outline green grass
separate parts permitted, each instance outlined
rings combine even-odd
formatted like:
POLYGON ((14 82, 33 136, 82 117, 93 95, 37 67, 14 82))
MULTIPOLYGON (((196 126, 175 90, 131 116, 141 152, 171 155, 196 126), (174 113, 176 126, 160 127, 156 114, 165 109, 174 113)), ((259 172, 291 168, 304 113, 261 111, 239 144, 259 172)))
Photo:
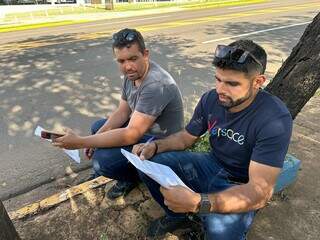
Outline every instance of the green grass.
POLYGON ((15 13, 7 14, 4 19, 4 22, 16 21, 16 20, 20 21, 34 19, 41 17, 39 18, 48 18, 56 16, 70 15, 75 14, 84 14, 93 13, 106 12, 106 10, 105 9, 90 7, 78 7, 74 6, 76 7, 60 7, 52 9, 35 11, 29 12, 15 13))
POLYGON ((108 240, 108 238, 106 234, 107 233, 103 233, 102 235, 101 233, 100 240, 108 240))
POLYGON ((187 150, 194 152, 209 152, 211 148, 210 145, 209 140, 209 136, 208 131, 207 133, 200 137, 200 139, 189 149, 187 150))
POLYGON ((266 0, 211 0, 203 1, 205 0, 199 1, 193 1, 190 3, 180 2, 182 3, 173 2, 167 3, 169 2, 147 3, 135 3, 137 4, 127 3, 115 4, 114 9, 116 11, 140 10, 155 8, 159 8, 174 7, 179 6, 180 8, 191 9, 213 8, 218 7, 232 6, 236 6, 250 4, 254 4, 259 3, 266 2, 266 0))

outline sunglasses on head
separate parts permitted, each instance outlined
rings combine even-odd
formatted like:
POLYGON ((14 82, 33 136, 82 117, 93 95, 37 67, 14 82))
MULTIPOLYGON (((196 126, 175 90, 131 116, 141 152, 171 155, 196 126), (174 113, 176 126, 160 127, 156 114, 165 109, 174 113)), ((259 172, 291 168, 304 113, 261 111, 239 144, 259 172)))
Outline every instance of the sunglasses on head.
POLYGON ((240 49, 235 47, 223 45, 218 45, 215 51, 214 57, 215 56, 216 58, 225 59, 229 59, 241 64, 245 63, 245 61, 249 58, 253 59, 253 60, 263 68, 263 66, 261 62, 252 54, 248 51, 240 49))
POLYGON ((124 43, 129 43, 133 42, 136 38, 137 36, 136 32, 128 30, 129 31, 121 31, 114 34, 113 33, 112 40, 113 43, 117 42, 124 43))

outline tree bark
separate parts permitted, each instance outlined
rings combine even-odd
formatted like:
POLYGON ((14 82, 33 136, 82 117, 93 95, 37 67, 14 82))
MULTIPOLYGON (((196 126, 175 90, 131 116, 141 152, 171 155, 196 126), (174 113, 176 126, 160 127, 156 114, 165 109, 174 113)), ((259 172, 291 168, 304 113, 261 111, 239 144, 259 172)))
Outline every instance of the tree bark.
POLYGON ((20 238, 17 233, 13 224, 9 217, 3 204, 1 200, 0 201, 0 240, 20 240, 20 238))
POLYGON ((290 55, 279 70, 272 81, 267 85, 266 90, 282 99, 287 106, 293 118, 294 119, 308 101, 315 93, 320 86, 320 12, 307 27, 303 35, 298 43, 293 49, 290 55))

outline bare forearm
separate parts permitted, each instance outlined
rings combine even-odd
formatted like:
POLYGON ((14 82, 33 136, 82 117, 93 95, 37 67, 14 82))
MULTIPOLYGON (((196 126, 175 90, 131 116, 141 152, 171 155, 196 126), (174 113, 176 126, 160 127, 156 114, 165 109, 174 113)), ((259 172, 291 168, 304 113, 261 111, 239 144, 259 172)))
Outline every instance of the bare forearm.
POLYGON ((211 211, 221 213, 234 213, 247 212, 252 210, 256 210, 265 206, 267 202, 272 196, 272 189, 266 197, 265 191, 256 186, 250 185, 249 183, 247 184, 232 187, 224 191, 220 192, 216 194, 210 194, 209 197, 212 207, 211 211))
POLYGON ((158 146, 158 150, 157 153, 166 152, 166 151, 183 150, 191 146, 195 142, 197 138, 196 137, 192 138, 190 138, 190 135, 184 130, 183 130, 164 139, 158 140, 156 142, 158 146))
POLYGON ((81 148, 92 148, 117 147, 131 145, 136 143, 140 138, 140 133, 137 131, 133 129, 123 128, 116 128, 118 129, 109 130, 109 131, 89 136, 83 137, 81 137, 81 148))
POLYGON ((122 127, 125 123, 127 120, 128 122, 129 117, 127 114, 117 110, 118 111, 113 112, 109 117, 106 122, 97 132, 98 133, 100 133, 108 131, 122 127))

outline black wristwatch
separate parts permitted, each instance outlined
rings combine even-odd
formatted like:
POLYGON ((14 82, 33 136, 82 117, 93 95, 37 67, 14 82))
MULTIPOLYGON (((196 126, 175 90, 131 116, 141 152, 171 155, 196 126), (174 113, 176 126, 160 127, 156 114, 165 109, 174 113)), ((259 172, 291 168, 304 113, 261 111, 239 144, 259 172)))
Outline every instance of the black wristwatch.
POLYGON ((199 209, 199 213, 202 214, 209 213, 211 209, 211 202, 209 201, 208 194, 201 193, 201 199, 199 209))

